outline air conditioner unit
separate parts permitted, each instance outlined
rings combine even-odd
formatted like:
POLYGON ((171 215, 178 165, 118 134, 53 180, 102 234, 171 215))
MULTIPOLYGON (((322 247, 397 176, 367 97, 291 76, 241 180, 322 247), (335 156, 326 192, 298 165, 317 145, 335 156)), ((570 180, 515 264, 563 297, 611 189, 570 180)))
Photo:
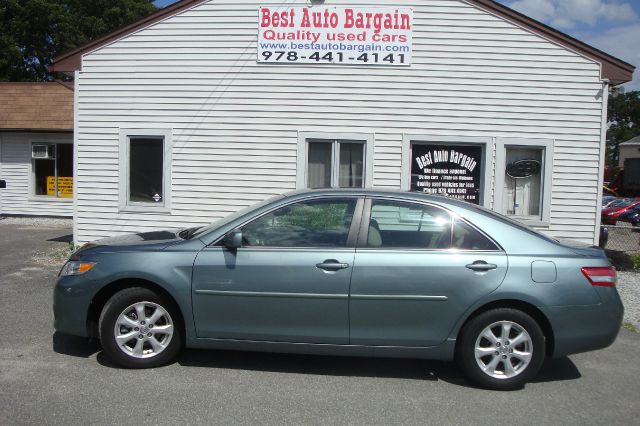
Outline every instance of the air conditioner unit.
POLYGON ((55 145, 51 144, 33 144, 32 147, 32 159, 55 159, 56 154, 55 145))

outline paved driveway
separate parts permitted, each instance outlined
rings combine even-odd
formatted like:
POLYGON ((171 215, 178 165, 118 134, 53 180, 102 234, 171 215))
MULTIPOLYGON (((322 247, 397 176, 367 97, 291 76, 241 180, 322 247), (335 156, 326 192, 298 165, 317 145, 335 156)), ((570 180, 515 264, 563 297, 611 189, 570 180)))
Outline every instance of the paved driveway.
POLYGON ((519 391, 503 393, 475 389, 469 386, 452 364, 417 360, 368 359, 211 351, 186 351, 176 363, 156 370, 129 371, 113 368, 99 351, 99 347, 83 340, 54 334, 52 327, 51 294, 59 264, 50 260, 55 252, 64 253, 67 243, 63 242, 71 231, 62 224, 40 222, 36 228, 10 218, 0 221, 0 330, 0 424, 249 424, 318 424, 323 423, 346 424, 570 424, 635 423, 640 413, 640 335, 623 329, 615 344, 608 349, 547 362, 538 380, 519 391))

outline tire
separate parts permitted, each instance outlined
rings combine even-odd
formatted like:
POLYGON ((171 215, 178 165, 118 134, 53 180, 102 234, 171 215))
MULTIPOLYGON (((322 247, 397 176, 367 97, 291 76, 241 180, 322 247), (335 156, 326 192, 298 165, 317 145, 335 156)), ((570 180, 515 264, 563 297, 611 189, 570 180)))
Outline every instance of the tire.
POLYGON ((521 388, 524 384, 536 376, 540 369, 545 357, 545 337, 538 323, 529 315, 519 310, 506 308, 500 308, 485 312, 470 320, 464 327, 460 335, 457 356, 459 362, 468 379, 480 387, 495 390, 512 390, 521 388), (479 351, 476 357, 476 347, 479 351))
POLYGON ((100 340, 104 351, 115 364, 127 368, 150 368, 160 366, 168 363, 175 357, 182 347, 183 342, 182 333, 183 327, 175 305, 148 289, 136 287, 122 290, 110 298, 103 308, 99 321, 100 340))

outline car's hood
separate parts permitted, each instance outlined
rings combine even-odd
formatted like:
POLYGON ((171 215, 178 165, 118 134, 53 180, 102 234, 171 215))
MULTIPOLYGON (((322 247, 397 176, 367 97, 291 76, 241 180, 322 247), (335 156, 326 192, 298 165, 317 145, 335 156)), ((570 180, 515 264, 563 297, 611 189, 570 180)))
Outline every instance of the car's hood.
POLYGON ((86 244, 73 254, 76 256, 81 256, 89 253, 123 251, 128 251, 132 250, 139 251, 144 251, 161 250, 177 242, 184 240, 178 236, 176 231, 156 231, 152 232, 130 234, 102 239, 86 244))

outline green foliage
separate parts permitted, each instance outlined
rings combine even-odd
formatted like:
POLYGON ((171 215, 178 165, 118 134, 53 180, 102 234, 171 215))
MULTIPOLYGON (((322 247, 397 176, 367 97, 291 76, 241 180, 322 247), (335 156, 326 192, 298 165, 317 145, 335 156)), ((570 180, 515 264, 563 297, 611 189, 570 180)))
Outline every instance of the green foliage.
POLYGON ((607 163, 616 166, 619 152, 618 145, 640 135, 640 91, 631 91, 633 92, 614 94, 609 97, 608 114, 609 127, 607 133, 607 163))
POLYGON ((0 81, 47 81, 56 78, 47 68, 53 58, 147 15, 156 10, 152 0, 0 0, 0 81))
POLYGON ((640 270, 640 254, 634 254, 629 256, 634 270, 640 270))

